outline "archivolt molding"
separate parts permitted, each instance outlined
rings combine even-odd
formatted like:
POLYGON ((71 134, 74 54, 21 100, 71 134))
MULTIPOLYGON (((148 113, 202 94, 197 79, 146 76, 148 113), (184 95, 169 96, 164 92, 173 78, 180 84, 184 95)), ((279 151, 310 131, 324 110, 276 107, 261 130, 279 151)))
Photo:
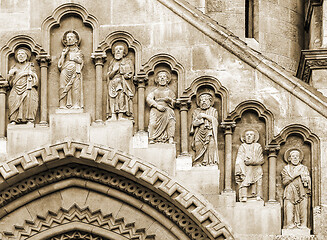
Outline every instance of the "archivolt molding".
MULTIPOLYGON (((126 177, 131 180, 139 183, 152 191, 165 201, 155 201, 153 196, 143 193, 142 200, 152 204, 158 209, 163 208, 161 211, 166 214, 173 214, 169 218, 175 221, 189 235, 194 233, 195 226, 199 226, 201 230, 207 235, 209 239, 219 239, 222 237, 228 239, 233 239, 230 227, 223 221, 221 216, 213 208, 203 197, 196 195, 186 189, 177 182, 155 167, 142 162, 138 159, 113 149, 95 145, 75 142, 66 142, 52 145, 28 153, 0 165, 0 171, 2 178, 0 185, 0 189, 4 191, 0 195, 4 200, 4 204, 11 201, 13 195, 20 195, 25 188, 17 186, 18 182, 33 175, 34 181, 26 181, 24 185, 29 184, 33 187, 38 180, 42 186, 45 177, 38 179, 34 177, 37 170, 42 171, 49 169, 53 166, 64 165, 73 161, 91 166, 96 166, 118 175, 126 177), (183 215, 176 213, 169 206, 176 206, 183 215), (21 166, 19 174, 18 166, 21 166), (12 187, 8 189, 8 184, 12 187), (196 225, 192 224, 194 220, 196 225)), ((98 180, 102 177, 90 172, 88 176, 98 180)), ((200 237, 198 230, 192 239, 203 239, 197 237, 200 237)), ((127 185, 123 184, 120 187, 128 191, 127 185)), ((132 194, 138 194, 138 191, 132 194)))
POLYGON ((134 223, 125 223, 123 218, 116 219, 110 214, 104 216, 100 210, 93 212, 88 208, 81 208, 75 204, 68 209, 61 208, 56 212, 49 211, 46 216, 37 216, 34 221, 27 220, 23 226, 14 225, 14 232, 4 232, 2 240, 21 240, 25 239, 29 240, 38 239, 36 240, 48 239, 52 240, 63 239, 78 239, 76 237, 84 237, 79 239, 88 239, 84 236, 93 236, 90 239, 109 240, 109 239, 126 240, 130 239, 141 240, 155 240, 155 235, 148 235, 145 233, 145 229, 136 229, 134 223), (59 237, 57 233, 61 233, 59 237), (65 238, 60 238, 61 236, 65 238))
POLYGON ((130 33, 123 31, 117 31, 110 33, 102 42, 101 41, 97 50, 98 51, 106 52, 107 50, 111 49, 114 42, 119 41, 123 41, 127 43, 128 47, 133 49, 135 52, 135 70, 136 74, 140 72, 141 66, 141 59, 142 47, 139 41, 136 40, 130 33))
POLYGON ((253 110, 254 111, 258 114, 259 118, 261 118, 265 119, 266 130, 266 139, 265 143, 266 145, 270 144, 273 138, 273 128, 274 116, 271 111, 266 108, 262 103, 255 100, 248 100, 241 103, 229 114, 228 119, 229 119, 234 122, 238 119, 240 119, 242 115, 245 111, 253 110))
POLYGON ((39 53, 45 54, 45 51, 43 50, 41 45, 36 42, 33 38, 27 35, 17 35, 13 37, 6 43, 6 45, 2 47, 1 52, 1 72, 3 76, 7 76, 6 75, 9 69, 8 62, 9 55, 14 53, 14 52, 19 46, 23 45, 28 46, 31 50, 31 51, 37 55, 41 54, 39 53))
POLYGON ((221 84, 218 79, 212 76, 201 76, 194 80, 188 88, 183 91, 182 98, 185 99, 190 99, 194 96, 196 95, 197 91, 200 87, 209 86, 213 88, 215 93, 216 94, 220 95, 222 100, 222 119, 224 119, 227 117, 228 113, 227 105, 228 99, 229 94, 227 89, 221 85, 221 84))
POLYGON ((48 53, 50 52, 50 31, 52 27, 60 25, 60 21, 63 16, 69 14, 75 14, 79 15, 82 19, 83 23, 91 26, 93 30, 93 52, 94 52, 99 43, 99 25, 98 21, 95 16, 91 15, 84 7, 78 4, 74 3, 67 3, 58 7, 53 11, 52 15, 46 18, 43 22, 41 26, 43 41, 42 43, 48 53))
POLYGON ((172 56, 168 54, 162 53, 152 56, 144 65, 143 63, 142 69, 148 76, 150 72, 154 72, 155 66, 161 63, 167 64, 171 69, 173 71, 177 72, 178 76, 178 95, 180 96, 182 92, 185 87, 184 85, 185 81, 185 70, 183 66, 172 56))
POLYGON ((298 124, 293 124, 288 126, 287 126, 274 138, 274 142, 280 145, 286 142, 288 137, 291 135, 300 135, 305 142, 309 142, 311 147, 311 151, 312 157, 311 155, 312 177, 312 183, 314 187, 312 196, 313 198, 313 207, 320 205, 320 185, 321 187, 320 181, 321 177, 320 172, 321 167, 320 160, 320 141, 317 135, 311 132, 311 130, 305 126, 298 124))

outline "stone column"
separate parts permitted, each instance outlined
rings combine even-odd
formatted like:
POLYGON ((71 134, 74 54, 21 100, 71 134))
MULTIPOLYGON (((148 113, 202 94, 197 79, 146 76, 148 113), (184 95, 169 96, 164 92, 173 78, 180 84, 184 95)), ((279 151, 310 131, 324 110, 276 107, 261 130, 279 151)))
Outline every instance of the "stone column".
POLYGON ((6 93, 8 86, 9 86, 7 81, 0 75, 0 139, 4 139, 5 138, 6 120, 6 116, 5 112, 6 108, 6 93))
POLYGON ((225 142, 225 168, 224 166, 225 172, 225 183, 224 192, 233 192, 232 185, 232 134, 234 129, 236 125, 236 123, 232 121, 224 121, 221 126, 224 130, 225 142))
POLYGON ((102 109, 103 105, 103 78, 102 80, 103 72, 103 67, 104 63, 106 60, 106 54, 101 51, 97 51, 91 54, 91 56, 95 65, 96 71, 96 75, 95 88, 96 92, 95 97, 96 95, 95 108, 95 122, 102 122, 103 120, 103 113, 102 109))
POLYGON ((144 117, 145 113, 145 86, 147 85, 148 81, 147 77, 145 73, 141 72, 134 77, 134 83, 137 87, 138 99, 138 131, 140 132, 144 132, 145 128, 145 121, 144 117))
POLYGON ((279 145, 275 144, 271 144, 266 147, 266 151, 268 151, 269 172, 269 178, 268 176, 269 182, 269 198, 268 202, 274 203, 275 201, 276 203, 276 179, 277 159, 277 155, 280 148, 279 145))
POLYGON ((48 67, 50 63, 51 60, 49 55, 45 53, 41 53, 37 56, 37 60, 40 66, 41 71, 40 86, 40 124, 44 124, 45 125, 47 124, 48 112, 48 105, 47 107, 48 102, 48 98, 47 94, 48 90, 47 84, 48 80, 48 67))
POLYGON ((188 127, 189 129, 188 122, 188 109, 190 108, 191 102, 189 99, 178 99, 177 102, 177 106, 179 107, 180 111, 180 117, 181 135, 181 155, 189 155, 188 148, 188 127))

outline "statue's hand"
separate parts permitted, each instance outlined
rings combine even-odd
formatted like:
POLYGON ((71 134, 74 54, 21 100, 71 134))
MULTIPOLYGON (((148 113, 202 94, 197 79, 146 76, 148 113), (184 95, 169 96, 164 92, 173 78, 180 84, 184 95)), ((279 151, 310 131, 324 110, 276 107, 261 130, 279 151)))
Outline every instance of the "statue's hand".
POLYGON ((113 67, 113 71, 116 72, 119 70, 120 66, 120 64, 119 63, 115 63, 113 67))
POLYGON ((244 161, 245 165, 248 166, 251 164, 251 159, 247 157, 244 161))
POLYGON ((166 107, 159 105, 158 104, 157 109, 162 112, 166 111, 166 107))
POLYGON ((66 56, 67 52, 68 54, 69 48, 67 47, 63 49, 62 54, 64 56, 66 56))
POLYGON ((11 69, 8 74, 9 76, 10 77, 14 75, 17 71, 16 69, 11 69))

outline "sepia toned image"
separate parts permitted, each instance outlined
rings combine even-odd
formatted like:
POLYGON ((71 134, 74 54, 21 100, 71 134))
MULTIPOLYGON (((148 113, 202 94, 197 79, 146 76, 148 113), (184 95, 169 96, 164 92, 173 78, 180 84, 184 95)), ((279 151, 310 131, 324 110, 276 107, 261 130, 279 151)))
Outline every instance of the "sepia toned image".
POLYGON ((323 240, 327 239, 327 185, 325 173, 327 168, 327 40, 326 33, 327 1, 319 0, 38 0, 0 0, 0 240, 323 240))

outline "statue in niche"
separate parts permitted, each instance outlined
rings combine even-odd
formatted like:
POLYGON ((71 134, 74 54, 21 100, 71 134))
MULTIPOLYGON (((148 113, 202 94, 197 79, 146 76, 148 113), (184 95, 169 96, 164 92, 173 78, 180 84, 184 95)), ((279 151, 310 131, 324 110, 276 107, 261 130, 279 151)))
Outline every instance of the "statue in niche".
POLYGON ((122 120, 124 115, 131 117, 132 115, 133 104, 132 100, 134 95, 129 83, 129 81, 133 80, 134 72, 134 65, 132 60, 126 57, 128 53, 128 48, 125 42, 119 41, 113 44, 112 51, 113 56, 114 54, 114 59, 110 62, 107 75, 108 95, 108 108, 107 113, 112 117, 108 120, 122 120))
POLYGON ((197 102, 198 108, 195 109, 192 115, 192 124, 190 134, 193 135, 192 148, 195 152, 195 157, 192 164, 194 166, 198 166, 217 165, 219 161, 218 150, 218 141, 217 137, 218 131, 218 111, 213 107, 214 101, 214 93, 207 89, 205 89, 198 93, 197 98, 197 102))
POLYGON ((235 174, 236 182, 239 186, 239 197, 241 202, 246 202, 248 198, 248 190, 250 190, 250 197, 255 198, 259 201, 262 200, 263 195, 262 194, 262 182, 263 172, 262 165, 264 164, 263 151, 261 145, 257 142, 259 139, 259 132, 253 129, 249 129, 242 132, 241 139, 242 143, 238 150, 236 159, 235 174))
POLYGON ((304 157, 303 153, 300 149, 296 148, 291 148, 286 151, 284 155, 284 159, 288 164, 283 169, 281 173, 282 177, 282 182, 285 187, 283 196, 284 204, 284 228, 290 229, 297 228, 307 228, 307 218, 308 214, 307 210, 308 202, 309 195, 311 194, 311 180, 308 168, 301 163, 304 157))
POLYGON ((65 47, 62 52, 58 62, 58 66, 60 73, 59 103, 60 109, 78 109, 83 108, 83 95, 82 80, 83 56, 82 52, 79 48, 80 40, 79 34, 75 31, 70 30, 64 33, 63 37, 62 42, 65 47))
POLYGON ((11 90, 8 98, 9 110, 9 120, 11 124, 22 123, 27 123, 32 124, 34 123, 38 106, 38 94, 37 90, 38 84, 38 79, 34 65, 30 60, 31 56, 31 52, 28 48, 20 47, 15 52, 15 57, 16 63, 10 70, 8 74, 8 80, 11 90))
POLYGON ((149 130, 149 137, 150 143, 160 142, 164 143, 168 142, 172 144, 174 143, 174 139, 176 120, 174 111, 175 97, 174 93, 168 86, 171 80, 171 74, 166 70, 161 70, 156 73, 155 81, 159 86, 148 94, 146 100, 150 107, 151 107, 150 114, 148 132, 149 130))

